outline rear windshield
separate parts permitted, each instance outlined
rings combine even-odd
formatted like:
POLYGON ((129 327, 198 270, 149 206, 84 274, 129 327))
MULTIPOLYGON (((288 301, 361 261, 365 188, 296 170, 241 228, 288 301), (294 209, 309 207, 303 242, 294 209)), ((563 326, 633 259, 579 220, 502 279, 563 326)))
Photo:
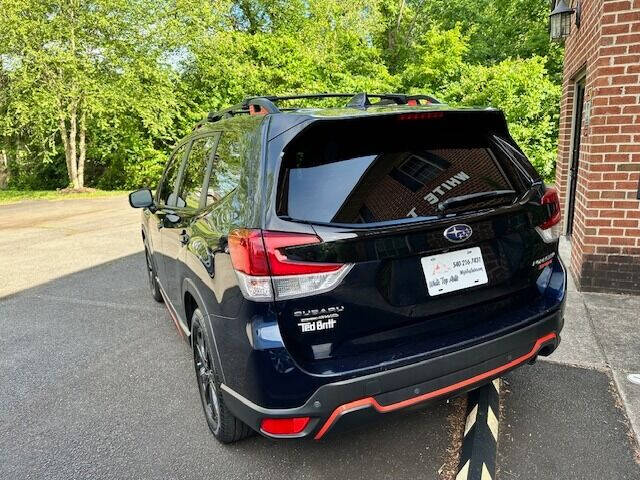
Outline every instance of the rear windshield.
MULTIPOLYGON (((426 122, 389 122, 373 124, 364 122, 348 121, 314 125, 294 140, 285 150, 279 179, 278 214, 294 219, 322 223, 356 224, 385 222, 402 219, 436 216, 438 203, 453 197, 477 193, 504 190, 517 190, 505 169, 505 163, 487 136, 439 130, 426 122)), ((513 198, 474 201, 473 205, 450 209, 447 214, 512 202, 513 198)))

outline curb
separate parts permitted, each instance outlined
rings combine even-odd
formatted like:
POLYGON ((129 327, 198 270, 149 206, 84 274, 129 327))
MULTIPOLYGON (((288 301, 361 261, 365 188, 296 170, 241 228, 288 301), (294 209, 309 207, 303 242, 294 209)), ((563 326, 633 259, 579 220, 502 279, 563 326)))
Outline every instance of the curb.
POLYGON ((462 447, 461 451, 459 469, 456 480, 492 480, 496 478, 496 461, 499 420, 499 403, 500 379, 494 379, 491 383, 470 392, 468 396, 467 414, 462 447))

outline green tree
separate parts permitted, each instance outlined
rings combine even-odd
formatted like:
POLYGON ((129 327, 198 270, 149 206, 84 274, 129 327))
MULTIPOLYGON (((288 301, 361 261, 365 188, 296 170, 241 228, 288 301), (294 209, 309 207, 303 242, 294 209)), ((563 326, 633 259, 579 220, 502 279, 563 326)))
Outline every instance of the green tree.
POLYGON ((94 185, 109 189, 154 184, 161 172, 169 147, 209 112, 237 102, 250 95, 332 91, 405 91, 431 93, 457 104, 491 104, 505 109, 514 135, 546 176, 553 165, 561 49, 549 43, 547 32, 547 0, 329 0, 91 0, 0 0, 0 164, 8 164, 12 186, 30 188, 94 185), (536 80, 529 86, 527 75, 536 80))
POLYGON ((460 25, 456 25, 452 30, 443 30, 437 27, 433 27, 423 34, 414 50, 414 61, 408 64, 402 74, 402 82, 405 90, 422 91, 428 91, 436 95, 448 86, 450 82, 459 79, 465 64, 463 59, 469 48, 469 37, 463 34, 460 25))
POLYGON ((541 175, 547 179, 551 179, 555 164, 555 144, 557 136, 558 110, 561 88, 550 80, 546 72, 545 59, 541 57, 533 57, 529 59, 506 60, 492 66, 473 65, 465 67, 459 80, 450 84, 443 96, 450 103, 457 105, 482 106, 493 106, 504 111, 511 133, 541 175))
POLYGON ((407 65, 415 62, 415 51, 420 48, 425 34, 435 26, 445 31, 452 30, 459 25, 463 33, 469 37, 469 48, 465 53, 464 62, 474 64, 491 65, 510 58, 529 58, 535 55, 546 57, 547 70, 557 83, 561 80, 562 64, 562 46, 550 41, 548 33, 548 16, 550 9, 549 0, 380 0, 385 20, 383 32, 377 39, 391 73, 402 72, 407 65))
MULTIPOLYGON (((199 41, 190 46, 191 56, 184 61, 183 96, 192 100, 192 108, 185 117, 191 120, 202 118, 207 112, 238 101, 249 95, 334 91, 388 91, 398 89, 398 79, 389 74, 377 47, 371 43, 370 36, 380 25, 378 12, 373 2, 358 0, 347 4, 336 0, 317 0, 305 3, 305 7, 290 13, 289 22, 279 21, 252 27, 250 22, 229 21, 225 28, 212 35, 199 37, 199 41)), ((255 18, 272 17, 267 13, 258 14, 252 9, 255 18)))
POLYGON ((164 59, 171 50, 172 10, 170 3, 147 0, 24 0, 17 2, 2 0, 0 4, 0 54, 8 83, 1 107, 5 117, 2 127, 5 137, 20 139, 24 132, 28 132, 28 143, 40 162, 50 161, 59 151, 63 151, 69 184, 78 189, 84 188, 87 141, 101 143, 103 139, 93 136, 92 132, 104 132, 110 128, 120 128, 122 117, 133 115, 139 123, 136 127, 155 139, 171 138, 172 112, 177 107, 173 93, 174 72, 164 59))

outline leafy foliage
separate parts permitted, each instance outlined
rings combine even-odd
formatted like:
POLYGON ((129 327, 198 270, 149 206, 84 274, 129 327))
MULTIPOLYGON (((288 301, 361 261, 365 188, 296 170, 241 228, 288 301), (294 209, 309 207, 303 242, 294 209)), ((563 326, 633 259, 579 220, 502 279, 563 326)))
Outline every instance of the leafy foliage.
POLYGON ((450 104, 493 106, 504 111, 512 135, 541 175, 549 180, 552 176, 555 157, 555 140, 557 136, 558 115, 557 111, 561 92, 560 86, 553 84, 547 76, 544 58, 536 56, 526 60, 506 60, 490 67, 479 65, 465 66, 464 71, 459 79, 448 86, 444 95, 450 104))
POLYGON ((463 34, 459 24, 450 30, 443 30, 437 27, 433 27, 422 35, 420 42, 414 50, 415 61, 407 65, 402 74, 403 85, 406 90, 418 92, 425 89, 435 93, 440 92, 444 89, 453 81, 460 78, 465 64, 463 59, 469 48, 469 37, 463 34))
POLYGON ((91 0, 0 0, 0 150, 8 162, 12 188, 56 188, 70 185, 62 128, 77 118, 78 131, 86 132, 86 184, 111 189, 154 185, 160 176, 169 148, 209 111, 219 109, 250 95, 324 91, 406 91, 431 93, 455 104, 492 105, 505 110, 513 135, 543 175, 549 177, 553 169, 562 49, 549 43, 547 31, 548 0, 539 0, 331 0, 91 0))

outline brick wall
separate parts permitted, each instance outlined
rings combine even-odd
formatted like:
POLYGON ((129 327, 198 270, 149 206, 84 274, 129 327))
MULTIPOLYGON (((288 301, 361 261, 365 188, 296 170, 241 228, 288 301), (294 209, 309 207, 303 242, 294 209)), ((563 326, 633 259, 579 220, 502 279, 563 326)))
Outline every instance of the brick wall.
POLYGON ((558 148, 558 165, 556 179, 562 202, 566 206, 571 154, 575 80, 585 73, 585 103, 591 101, 590 117, 583 122, 572 241, 572 255, 570 269, 581 290, 631 293, 640 294, 640 202, 636 199, 640 173, 640 0, 582 0, 582 26, 577 30, 574 24, 565 45, 564 80, 558 148))

